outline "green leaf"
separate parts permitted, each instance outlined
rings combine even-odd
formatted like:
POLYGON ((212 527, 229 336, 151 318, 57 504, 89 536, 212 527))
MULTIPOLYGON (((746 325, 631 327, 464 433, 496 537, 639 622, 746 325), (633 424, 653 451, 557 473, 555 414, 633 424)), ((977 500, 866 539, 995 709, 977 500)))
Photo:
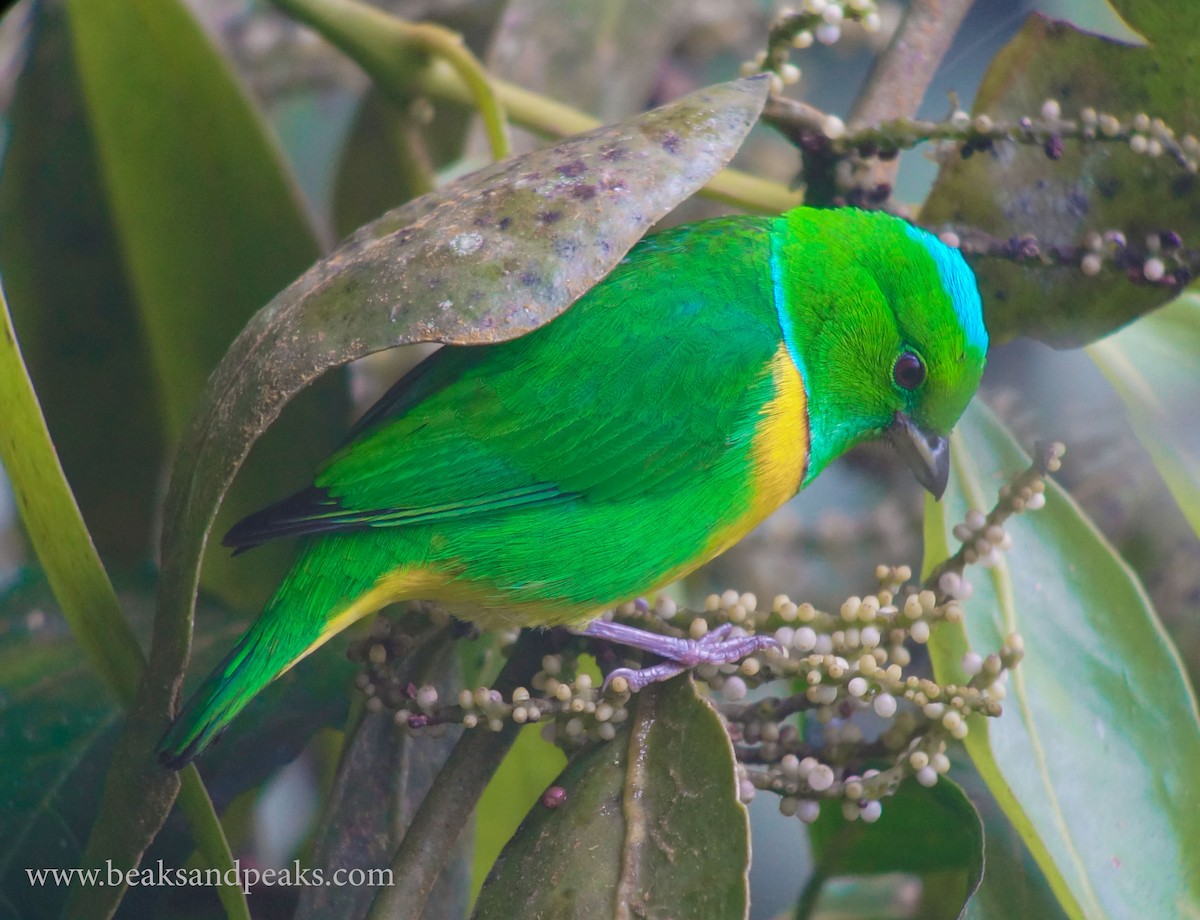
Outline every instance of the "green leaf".
MULTIPOLYGON (((1135 577, 1066 493, 1050 481, 1045 509, 1009 521, 1014 548, 995 569, 969 571, 975 594, 965 603, 966 624, 940 627, 929 647, 938 681, 962 682, 961 655, 968 645, 982 654, 997 650, 1014 631, 1024 637, 1025 657, 1010 679, 1004 715, 992 721, 974 715, 965 745, 978 770, 1032 853, 1070 917, 1176 916, 1200 895, 1200 810, 1190 805, 1200 801, 1200 721, 1179 660, 1135 577)), ((950 529, 970 508, 989 508, 1005 478, 1028 465, 1027 459, 996 419, 977 400, 963 417, 955 436, 952 484, 942 504, 927 503, 926 555, 931 562, 947 557, 950 529)))
POLYGON ((1042 0, 1035 5, 1040 12, 1052 18, 1067 21, 1077 29, 1132 45, 1145 45, 1145 38, 1129 25, 1109 0, 1042 0))
MULTIPOLYGON (((929 790, 910 778, 891 797, 883 800, 883 814, 875 824, 845 820, 839 802, 824 802, 819 819, 809 828, 816 866, 801 900, 809 909, 797 912, 798 917, 810 916, 823 885, 833 877, 904 873, 925 876, 953 872, 957 888, 944 903, 943 912, 922 912, 922 916, 930 920, 940 917, 957 918, 961 913, 982 879, 984 862, 984 833, 979 814, 958 785, 944 777, 929 790)), ((947 880, 939 877, 938 886, 945 889, 947 880)))
POLYGON ((475 817, 475 845, 472 878, 472 894, 477 896, 491 868, 507 842, 513 837, 523 819, 565 766, 565 759, 560 749, 542 739, 540 726, 528 725, 522 729, 512 747, 484 792, 477 807, 475 817))
POLYGON ((181 3, 150 0, 67 0, 80 80, 90 114, 105 181, 154 354, 170 432, 179 435, 214 364, 251 314, 317 256, 317 246, 278 153, 228 68, 181 3))
POLYGON ((1091 345, 1087 350, 1125 402, 1131 423, 1194 531, 1200 536, 1200 429, 1190 422, 1200 401, 1200 293, 1191 292, 1119 333, 1091 345))
MULTIPOLYGON (((167 440, 173 443, 182 432, 212 370, 250 316, 315 259, 319 251, 300 199, 275 145, 226 64, 180 0, 66 0, 75 59, 107 199, 155 374, 167 440)), ((225 527, 282 494, 280 469, 306 475, 336 445, 346 410, 336 383, 295 412, 239 482, 220 524, 225 527)), ((213 553, 205 586, 233 602, 257 603, 265 599, 265 584, 281 574, 290 554, 285 547, 272 547, 251 566, 232 563, 225 552, 213 553)))
MULTIPOLYGON (((1060 245, 1082 245, 1088 233, 1118 229, 1139 248, 1148 235, 1172 229, 1191 245, 1200 237, 1200 182, 1168 156, 1155 158, 1134 154, 1125 143, 1093 143, 1084 147, 1067 140, 1063 158, 1051 162, 1039 147, 999 142, 995 153, 954 159, 942 172, 922 212, 923 224, 977 228, 1002 239, 1034 233, 1043 252, 1060 245)), ((1200 76, 1195 30, 1184 23, 1191 12, 1174 0, 1120 0, 1112 5, 1150 44, 1136 48, 1073 29, 1036 15, 994 60, 976 96, 974 110, 1000 118, 1038 117, 1044 99, 1060 101, 1064 117, 1073 119, 1087 105, 1127 121, 1140 111, 1164 119, 1179 136, 1200 133, 1200 112, 1193 103, 1200 76)), ((997 259, 974 260, 993 344, 1028 335, 1061 348, 1094 341, 1174 297, 1170 288, 1131 284, 1110 268, 1091 278, 1074 266, 1049 267, 997 259)))
POLYGON ((473 917, 477 919, 544 916, 619 917, 636 905, 637 916, 682 918, 739 917, 748 913, 748 824, 745 810, 738 800, 732 746, 720 720, 707 702, 698 697, 688 675, 642 690, 630 703, 630 716, 610 742, 593 744, 575 757, 555 782, 566 794, 557 808, 538 803, 502 854, 482 890, 473 917))
POLYGON ((0 405, 4 406, 5 437, 0 438, 0 460, 12 489, 26 534, 43 567, 90 665, 97 670, 106 688, 125 706, 134 699, 145 658, 127 623, 62 470, 17 342, 4 294, 0 288, 0 405))
POLYGON ((46 582, 24 579, 0 601, 0 825, 6 830, 0 845, 0 900, 19 916, 56 916, 67 897, 65 887, 31 885, 25 875, 25 868, 81 866, 83 845, 94 813, 95 801, 121 717, 120 707, 83 654, 55 606, 46 582))
POLYGON ((42 3, 29 7, 31 54, 16 84, 15 95, 7 115, 9 138, 0 173, 0 265, 16 331, 63 468, 97 549, 107 565, 129 572, 150 558, 152 522, 160 491, 158 477, 164 455, 154 383, 95 158, 94 143, 84 109, 61 4, 42 3))
POLYGON ((1021 920, 1026 917, 1041 920, 1065 920, 1066 915, 1050 888, 1045 877, 1013 826, 964 754, 959 762, 959 752, 951 750, 954 760, 951 775, 977 809, 984 826, 984 864, 986 868, 981 882, 967 905, 966 920, 1021 920))

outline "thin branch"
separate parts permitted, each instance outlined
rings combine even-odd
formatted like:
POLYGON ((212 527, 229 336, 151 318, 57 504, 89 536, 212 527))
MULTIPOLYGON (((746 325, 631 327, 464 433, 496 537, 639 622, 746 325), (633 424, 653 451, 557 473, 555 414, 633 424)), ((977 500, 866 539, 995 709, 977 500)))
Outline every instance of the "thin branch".
POLYGON ((1060 469, 1065 447, 1059 442, 1038 442, 1031 465, 1001 489, 997 503, 986 516, 977 511, 970 512, 966 522, 955 527, 954 535, 962 543, 958 551, 933 569, 924 580, 924 587, 935 592, 939 604, 949 602, 958 592, 947 589, 946 576, 951 576, 950 585, 959 582, 966 566, 978 562, 981 538, 989 541, 992 527, 1002 531, 1004 522, 1027 508, 1040 508, 1044 503, 1045 480, 1060 469))
POLYGON ((408 27, 411 37, 425 45, 429 52, 440 57, 447 62, 470 93, 473 105, 483 121, 493 159, 500 161, 511 155, 511 147, 504 105, 489 74, 466 46, 461 35, 436 24, 415 22, 408 27))
MULTIPOLYGON (((492 84, 513 123, 547 137, 563 138, 595 129, 603 125, 600 120, 547 97, 499 79, 493 79, 492 84)), ((727 167, 711 179, 698 194, 749 211, 774 214, 803 203, 803 196, 781 184, 727 167)), ((416 77, 417 85, 433 98, 469 105, 473 102, 462 79, 444 61, 434 60, 416 77)))
POLYGON ((848 128, 837 118, 809 104, 785 97, 771 96, 764 107, 764 117, 800 149, 840 159, 850 156, 892 158, 898 153, 928 142, 953 142, 963 158, 992 150, 998 141, 1040 147, 1051 162, 1062 158, 1066 141, 1076 141, 1086 149, 1088 144, 1117 143, 1149 158, 1168 157, 1189 174, 1200 172, 1200 140, 1190 133, 1178 138, 1173 128, 1160 119, 1151 119, 1142 112, 1123 120, 1110 113, 1099 113, 1091 107, 1084 108, 1076 119, 1063 118, 1054 99, 1045 101, 1041 115, 997 120, 983 113, 973 117, 959 110, 939 121, 902 117, 848 128))
MULTIPOLYGON (((463 70, 440 49, 432 55, 417 24, 397 18, 357 0, 274 0, 275 4, 290 15, 312 27, 355 60, 369 74, 381 90, 401 100, 423 93, 433 99, 475 107, 479 102, 481 90, 490 93, 497 110, 503 110, 514 124, 550 137, 565 137, 600 127, 601 121, 552 99, 501 80, 473 74, 478 79, 474 87, 465 80, 463 70)), ((698 193, 752 211, 775 214, 802 203, 802 197, 786 187, 726 168, 714 178, 698 193)))
POLYGON ((1181 247, 1177 232, 1167 231, 1156 236, 1157 248, 1127 245, 1124 234, 1116 230, 1089 233, 1084 241, 1075 243, 1053 243, 1042 240, 1035 234, 1027 233, 1001 238, 975 228, 942 226, 927 228, 969 256, 993 258, 1017 263, 1034 262, 1046 267, 1075 269, 1090 277, 1106 270, 1117 274, 1131 284, 1179 292, 1200 272, 1200 249, 1181 247))
MULTIPOLYGON (((848 122, 852 127, 878 123, 884 120, 914 116, 940 64, 971 5, 974 0, 913 0, 889 46, 876 60, 864 86, 851 110, 848 122)), ((867 168, 862 182, 869 187, 893 184, 898 166, 897 161, 873 161, 867 168)))

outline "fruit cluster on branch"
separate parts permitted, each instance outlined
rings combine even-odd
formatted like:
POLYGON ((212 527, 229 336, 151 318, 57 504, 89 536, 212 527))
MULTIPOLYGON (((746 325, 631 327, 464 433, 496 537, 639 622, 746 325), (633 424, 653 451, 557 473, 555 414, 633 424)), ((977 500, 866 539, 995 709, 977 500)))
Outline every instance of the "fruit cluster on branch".
MULTIPOLYGON (((990 513, 973 510, 952 530, 961 547, 917 585, 908 566, 878 566, 873 592, 848 598, 837 611, 826 611, 779 594, 767 608, 753 595, 732 590, 709 596, 699 610, 683 609, 667 595, 629 603, 605 615, 643 629, 698 639, 722 624, 733 624, 735 634, 770 633, 780 644, 733 664, 697 664, 693 675, 708 685, 734 744, 742 798, 749 801, 759 789, 779 794, 783 813, 815 821, 821 800, 839 800, 848 819, 877 820, 885 798, 908 776, 929 787, 948 769, 947 744, 967 737, 973 716, 999 717, 1009 672, 1022 658, 1023 640, 1013 633, 999 650, 966 653, 961 662, 965 683, 940 683, 929 676, 924 656, 915 653, 942 624, 961 625, 972 590, 964 572, 969 565, 992 567, 1013 544, 1004 523, 1014 514, 1044 506, 1046 476, 1060 467, 1061 444, 1040 447, 1036 461, 1004 487, 990 513), (750 698, 751 692, 768 684, 785 689, 782 694, 750 698)), ((411 650, 410 623, 381 618, 351 654, 365 666, 357 681, 371 711, 393 711, 396 724, 409 731, 440 731, 450 724, 499 732, 507 722, 543 724, 543 736, 570 752, 587 743, 611 740, 628 716, 632 697, 621 678, 602 688, 580 658, 591 653, 606 671, 626 664, 615 645, 560 631, 560 650, 542 657, 540 670, 506 696, 489 687, 465 688, 443 700, 434 686, 406 681, 401 664, 411 650)), ((451 630, 445 613, 425 603, 413 605, 415 614, 451 630)), ((501 635, 501 651, 516 641, 516 630, 501 635)))

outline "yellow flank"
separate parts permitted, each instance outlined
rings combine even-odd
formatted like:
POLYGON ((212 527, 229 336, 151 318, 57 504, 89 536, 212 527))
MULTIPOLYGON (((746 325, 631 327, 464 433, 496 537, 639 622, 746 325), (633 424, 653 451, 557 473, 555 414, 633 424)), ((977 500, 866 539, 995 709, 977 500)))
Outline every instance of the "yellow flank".
POLYGON ((360 619, 376 612, 389 604, 405 600, 439 596, 434 592, 444 581, 432 573, 423 571, 399 570, 381 577, 372 589, 365 592, 327 621, 316 640, 287 667, 289 669, 334 636, 360 619))
POLYGON ((764 418, 755 437, 753 450, 755 466, 754 474, 755 494, 752 513, 761 520, 794 496, 799 489, 806 471, 809 452, 809 431, 806 395, 802 379, 785 345, 781 344, 770 364, 778 395, 763 407, 764 418))
POLYGON ((436 600, 449 606, 456 616, 470 620, 486 630, 533 625, 547 626, 585 623, 617 602, 591 609, 568 603, 557 605, 543 602, 531 603, 505 599, 502 606, 497 607, 496 590, 485 584, 461 577, 461 573, 443 572, 431 567, 420 568, 400 568, 379 577, 374 586, 353 601, 326 623, 319 637, 300 657, 306 656, 332 637, 358 620, 377 611, 390 604, 409 600, 424 599, 436 600))
POLYGON ((725 551, 798 492, 805 475, 809 453, 809 433, 806 395, 802 379, 785 345, 781 343, 770 364, 777 395, 762 407, 763 419, 756 432, 752 449, 752 497, 749 508, 740 518, 713 535, 705 552, 704 562, 725 551))

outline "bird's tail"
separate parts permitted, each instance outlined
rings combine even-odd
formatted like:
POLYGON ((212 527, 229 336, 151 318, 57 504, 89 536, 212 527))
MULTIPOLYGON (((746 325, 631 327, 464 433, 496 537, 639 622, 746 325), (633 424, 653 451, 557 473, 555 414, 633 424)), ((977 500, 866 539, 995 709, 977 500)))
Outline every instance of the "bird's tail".
POLYGON ((210 745, 244 707, 263 688, 342 629, 398 598, 375 589, 374 573, 348 564, 343 553, 337 552, 340 540, 327 538, 307 547, 256 621, 189 700, 158 744, 158 758, 163 765, 178 770, 210 745))

